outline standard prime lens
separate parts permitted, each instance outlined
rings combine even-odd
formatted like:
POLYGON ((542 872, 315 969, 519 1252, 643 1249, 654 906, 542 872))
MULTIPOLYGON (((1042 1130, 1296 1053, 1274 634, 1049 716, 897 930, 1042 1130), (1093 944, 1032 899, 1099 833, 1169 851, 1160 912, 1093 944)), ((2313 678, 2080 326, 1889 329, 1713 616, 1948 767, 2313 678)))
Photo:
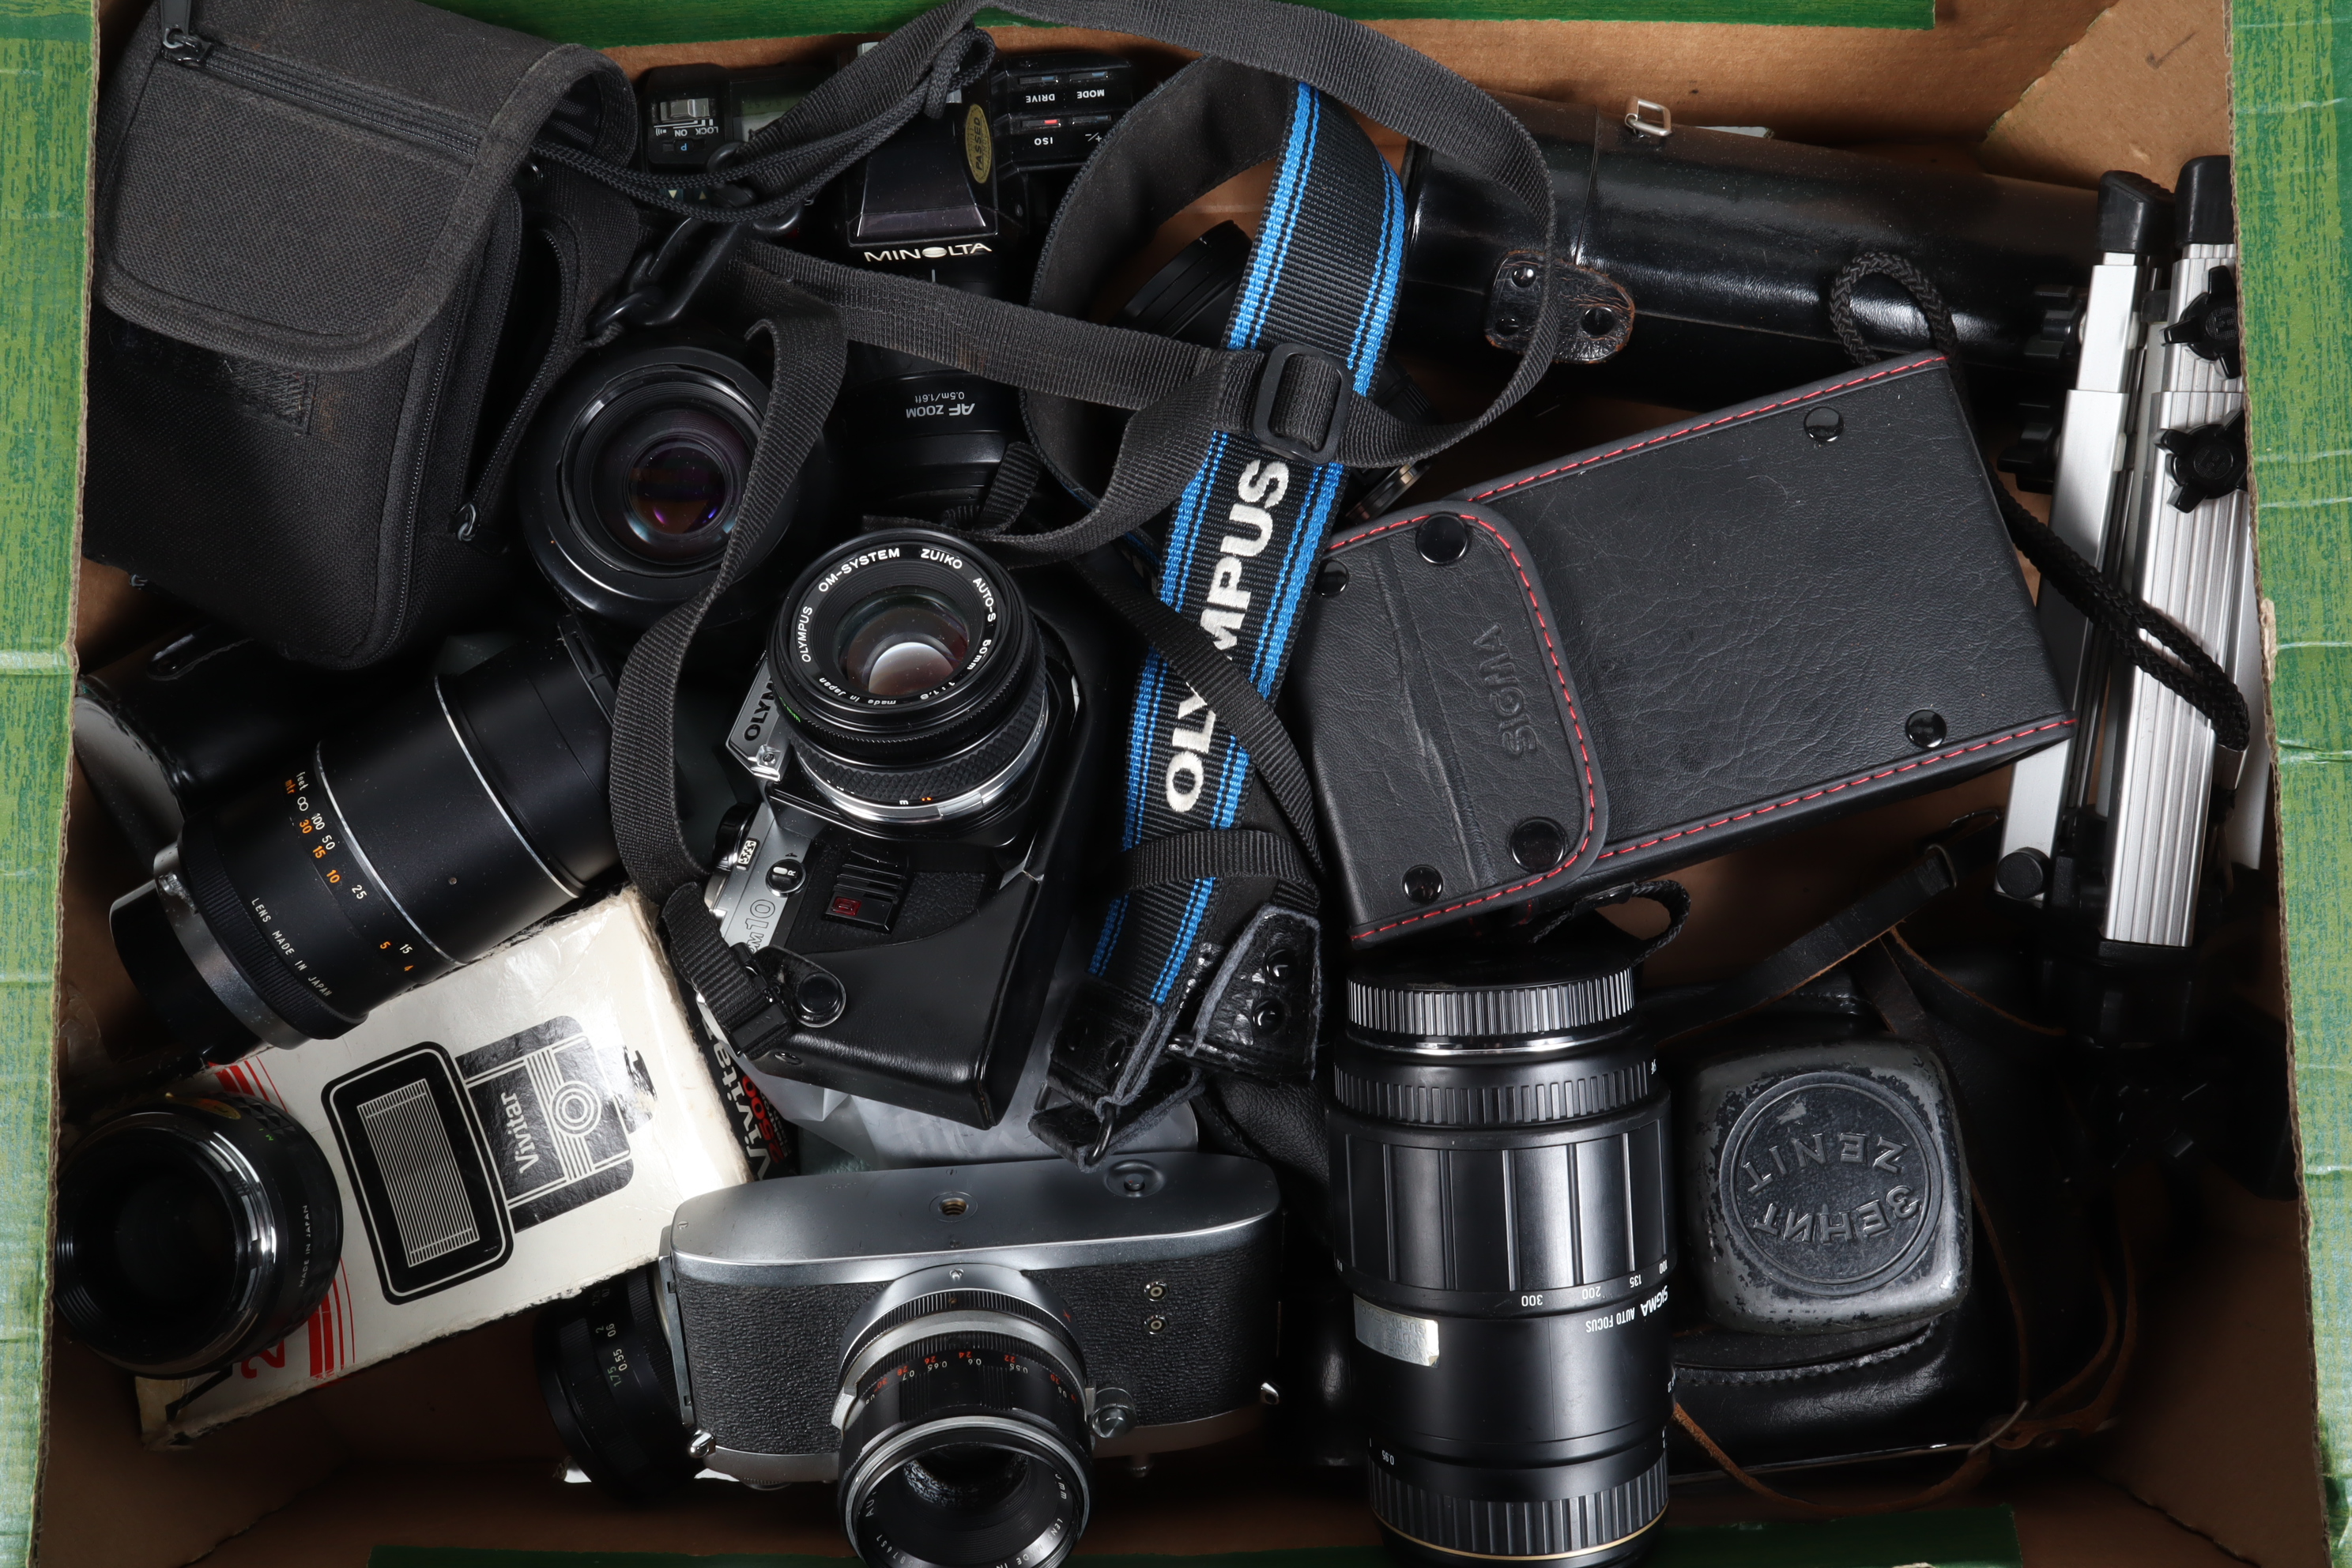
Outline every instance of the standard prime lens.
POLYGON ((54 1251, 58 1310, 77 1339, 102 1356, 144 1376, 183 1379, 218 1370, 278 1343, 313 1311, 331 1283, 341 1247, 341 1200, 331 1169, 313 1139, 282 1111, 260 1100, 226 1096, 152 1100, 98 1126, 66 1158, 58 1173, 54 1251))
POLYGON ((959 540, 924 530, 897 530, 866 535, 820 558, 792 588, 771 634, 769 652, 777 694, 795 734, 795 753, 810 778, 845 813, 871 826, 958 819, 981 813, 1010 793, 1041 753, 1052 713, 1042 645, 1029 611, 1003 569, 959 540))
POLYGON ((1052 1568, 1070 1552, 1085 1526, 1089 1509, 1085 1364, 1066 1310, 1019 1271, 982 1265, 931 1268, 893 1283, 853 1321, 845 1336, 840 1500, 845 1531, 871 1568, 1052 1568))
POLYGON ((659 1305, 657 1269, 651 1265, 592 1287, 578 1297, 544 1308, 534 1330, 535 1362, 543 1396, 567 1450, 598 1489, 625 1502, 651 1502, 667 1495, 694 1476, 700 1464, 688 1454, 689 1433, 682 1419, 674 1362, 659 1305))
POLYGON ((1370 1437, 1372 1508, 1393 1551, 1428 1562, 1556 1559, 1610 1565, 1640 1556, 1666 1502, 1664 1431, 1672 1411, 1666 1277, 1672 1266, 1666 1097, 1648 1037, 1633 1020, 1634 944, 1591 916, 1564 939, 1495 955, 1460 950, 1363 966, 1349 982, 1349 1026, 1334 1061, 1336 1109, 1330 1115, 1335 1235, 1353 1297, 1355 1392, 1370 1437))
POLYGON ((434 679, 314 749, 308 758, 186 822, 178 842, 157 857, 154 880, 117 901, 111 918, 118 952, 135 984, 184 1042, 216 1062, 233 1059, 260 1043, 289 1045, 343 1035, 383 1001, 475 958, 574 899, 617 861, 605 797, 610 734, 593 654, 583 644, 551 639, 513 648, 461 675, 434 679))

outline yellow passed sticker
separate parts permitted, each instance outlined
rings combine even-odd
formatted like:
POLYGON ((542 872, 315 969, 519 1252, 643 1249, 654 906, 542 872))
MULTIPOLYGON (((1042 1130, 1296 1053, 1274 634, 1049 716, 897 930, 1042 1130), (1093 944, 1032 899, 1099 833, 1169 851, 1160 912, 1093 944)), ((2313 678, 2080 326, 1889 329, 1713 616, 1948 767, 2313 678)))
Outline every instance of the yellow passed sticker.
POLYGON ((968 107, 964 127, 964 149, 971 175, 975 184, 985 185, 991 178, 993 163, 992 138, 986 112, 982 105, 974 103, 968 107))

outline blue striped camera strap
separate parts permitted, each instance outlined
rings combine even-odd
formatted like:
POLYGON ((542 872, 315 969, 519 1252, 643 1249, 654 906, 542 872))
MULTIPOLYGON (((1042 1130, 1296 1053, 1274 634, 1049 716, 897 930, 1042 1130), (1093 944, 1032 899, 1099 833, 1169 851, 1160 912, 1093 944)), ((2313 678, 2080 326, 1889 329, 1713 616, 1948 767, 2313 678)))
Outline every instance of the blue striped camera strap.
MULTIPOLYGON (((1228 348, 1304 352, 1340 367, 1357 394, 1369 393, 1390 336, 1405 240, 1403 193, 1394 172, 1343 106, 1304 83, 1297 85, 1277 171, 1223 342, 1228 348)), ((1203 980, 1264 900, 1266 883, 1209 878, 1123 894, 1112 902, 1089 964, 1092 975, 1057 1043, 1056 1084, 1066 1104, 1039 1118, 1036 1130, 1069 1152, 1096 1159, 1198 1089, 1198 1073, 1188 1061, 1161 1059, 1203 980), (1121 1003, 1101 1016, 1110 993, 1121 1003)), ((1279 689, 1320 545, 1347 478, 1346 468, 1266 446, 1261 435, 1216 433, 1168 525, 1157 587, 1161 601, 1204 630, 1269 700, 1279 689)), ((1140 673, 1128 748, 1122 846, 1129 849, 1172 835, 1278 822, 1253 777, 1251 759, 1230 728, 1154 650, 1140 673)))

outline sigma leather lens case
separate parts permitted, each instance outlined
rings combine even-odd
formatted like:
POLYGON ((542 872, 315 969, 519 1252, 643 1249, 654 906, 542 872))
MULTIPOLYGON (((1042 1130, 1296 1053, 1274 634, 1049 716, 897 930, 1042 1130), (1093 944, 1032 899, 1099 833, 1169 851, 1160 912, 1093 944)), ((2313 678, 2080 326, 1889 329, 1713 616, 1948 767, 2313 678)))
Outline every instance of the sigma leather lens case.
POLYGON ((1563 458, 1336 533, 1326 545, 1295 667, 1296 721, 1310 763, 1355 943, 1375 943, 1524 902, 1546 905, 1727 852, 1743 843, 2002 767, 2064 737, 2071 728, 1984 466, 1943 358, 1929 355, 1852 373, 1563 458))

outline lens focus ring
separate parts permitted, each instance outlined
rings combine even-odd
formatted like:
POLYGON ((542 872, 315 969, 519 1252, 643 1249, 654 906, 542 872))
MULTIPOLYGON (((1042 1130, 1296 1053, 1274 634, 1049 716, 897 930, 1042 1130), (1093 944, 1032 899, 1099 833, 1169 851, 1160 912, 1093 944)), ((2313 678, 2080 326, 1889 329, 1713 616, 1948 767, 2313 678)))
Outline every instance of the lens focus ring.
POLYGON ((1378 1464, 1371 1470, 1371 1504, 1376 1517, 1390 1530, 1421 1546, 1469 1557, 1514 1559, 1584 1556, 1629 1542, 1658 1522, 1667 1501, 1667 1462, 1662 1451, 1654 1462, 1636 1476, 1600 1490, 1564 1498, 1502 1500, 1451 1495, 1418 1485, 1378 1464))
POLYGON ((1369 1119, 1418 1127, 1474 1129, 1517 1127, 1613 1114, 1643 1100, 1653 1088, 1655 1064, 1645 1043, 1632 1047, 1633 1059, 1601 1058, 1584 1052, 1545 1062, 1517 1061, 1483 1071, 1456 1064, 1358 1056, 1344 1058, 1334 1070, 1334 1094, 1342 1109, 1369 1119), (1490 1081, 1462 1081, 1477 1076, 1490 1081))

